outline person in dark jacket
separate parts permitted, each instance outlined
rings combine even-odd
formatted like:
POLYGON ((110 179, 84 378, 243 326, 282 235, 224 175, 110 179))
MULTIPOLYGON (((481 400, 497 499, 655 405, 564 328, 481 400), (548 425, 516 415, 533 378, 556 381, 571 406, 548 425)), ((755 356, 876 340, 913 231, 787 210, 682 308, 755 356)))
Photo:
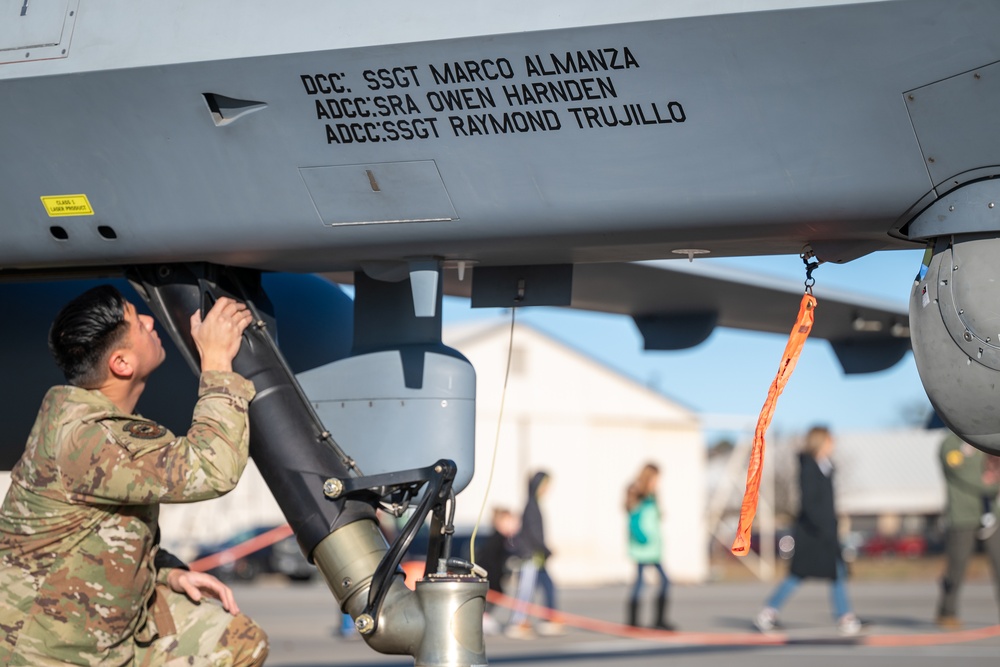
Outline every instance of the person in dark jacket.
MULTIPOLYGON (((552 611, 556 609, 555 585, 545 567, 547 559, 553 554, 546 543, 543 517, 540 505, 540 500, 548 489, 550 479, 548 473, 540 471, 533 475, 528 485, 528 497, 522 516, 520 530, 515 541, 517 551, 521 561, 517 591, 518 605, 514 610, 506 631, 507 636, 519 638, 527 638, 532 636, 534 631, 527 621, 527 606, 532 600, 537 586, 542 588, 545 606, 552 611)), ((540 634, 558 634, 563 631, 562 624, 550 619, 538 625, 537 630, 540 634)))
POLYGON ((830 459, 835 444, 829 428, 818 426, 808 432, 803 452, 799 454, 800 473, 799 478, 801 503, 793 532, 795 548, 789 573, 777 588, 754 619, 754 625, 763 633, 777 626, 779 610, 805 578, 818 578, 831 580, 832 589, 831 601, 841 634, 854 635, 860 632, 862 624, 851 610, 846 588, 846 568, 843 562, 839 540, 833 488, 833 466, 830 459))
MULTIPOLYGON (((493 532, 486 540, 481 550, 477 550, 477 564, 487 570, 490 590, 503 594, 512 570, 511 561, 516 557, 514 540, 518 530, 517 517, 506 508, 495 508, 493 515, 493 532)), ((492 635, 498 634, 501 626, 493 614, 495 605, 487 600, 484 615, 484 633, 492 635)))

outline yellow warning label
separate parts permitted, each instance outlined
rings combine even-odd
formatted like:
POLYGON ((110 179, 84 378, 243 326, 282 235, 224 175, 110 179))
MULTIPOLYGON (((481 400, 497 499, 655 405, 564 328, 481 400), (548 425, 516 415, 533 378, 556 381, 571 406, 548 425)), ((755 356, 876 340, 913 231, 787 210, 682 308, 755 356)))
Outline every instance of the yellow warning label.
POLYGON ((49 217, 75 216, 94 215, 94 212, 86 195, 82 194, 75 194, 71 195, 41 196, 40 198, 43 204, 49 217))

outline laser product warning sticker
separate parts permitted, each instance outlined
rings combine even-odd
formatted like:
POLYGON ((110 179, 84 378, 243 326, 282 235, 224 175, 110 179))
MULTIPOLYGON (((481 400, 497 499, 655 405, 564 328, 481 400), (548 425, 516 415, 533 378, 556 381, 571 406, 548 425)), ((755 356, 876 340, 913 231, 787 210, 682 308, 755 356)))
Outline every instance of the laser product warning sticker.
POLYGON ((82 194, 74 194, 72 195, 42 196, 40 198, 45 209, 49 217, 82 216, 95 214, 86 195, 82 194))

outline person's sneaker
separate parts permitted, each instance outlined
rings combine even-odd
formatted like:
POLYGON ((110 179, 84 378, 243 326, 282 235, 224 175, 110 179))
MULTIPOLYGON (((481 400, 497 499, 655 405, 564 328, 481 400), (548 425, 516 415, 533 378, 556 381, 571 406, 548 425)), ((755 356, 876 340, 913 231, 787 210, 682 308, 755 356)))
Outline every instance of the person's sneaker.
POLYGON ((944 630, 958 630, 962 628, 962 623, 956 616, 938 616, 935 622, 938 627, 944 630))
POLYGON ((978 529, 976 534, 978 539, 985 540, 989 538, 998 528, 998 522, 996 516, 991 513, 984 513, 981 517, 980 528, 978 529))
POLYGON ((841 617, 838 622, 838 631, 841 636, 854 636, 859 634, 863 627, 861 622, 853 613, 848 613, 841 617))
POLYGON ((535 637, 535 634, 530 623, 519 623, 521 624, 510 625, 505 628, 504 633, 506 637, 517 639, 531 639, 535 637))
POLYGON ((537 625, 536 631, 539 635, 546 636, 556 636, 566 634, 567 631, 565 627, 562 623, 551 621, 543 621, 537 625))
POLYGON ((777 623, 777 614, 775 609, 769 607, 765 607, 759 611, 752 621, 756 629, 763 633, 769 632, 775 628, 777 623))
POLYGON ((502 627, 498 620, 488 613, 484 613, 483 618, 483 631, 485 636, 493 636, 500 635, 502 631, 502 627))

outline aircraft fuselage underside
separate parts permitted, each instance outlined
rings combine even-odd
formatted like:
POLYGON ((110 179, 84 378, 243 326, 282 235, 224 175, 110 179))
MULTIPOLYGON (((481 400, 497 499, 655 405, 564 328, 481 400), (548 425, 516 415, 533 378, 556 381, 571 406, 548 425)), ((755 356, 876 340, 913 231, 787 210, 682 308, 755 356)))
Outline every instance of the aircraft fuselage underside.
MULTIPOLYGON (((328 50, 276 53, 265 29, 255 56, 247 35, 222 33, 241 57, 225 58, 200 42, 186 54, 182 19, 173 60, 159 53, 155 36, 147 50, 121 35, 118 10, 80 1, 66 55, 42 61, 9 47, 0 70, 0 148, 5 159, 0 200, 5 222, 0 267, 5 270, 186 260, 287 271, 355 270, 363 264, 423 256, 496 265, 626 261, 670 257, 690 247, 727 255, 797 252, 809 241, 836 261, 907 243, 892 232, 940 189, 992 174, 1000 159, 996 146, 981 140, 995 121, 967 108, 974 98, 998 96, 995 67, 960 98, 921 94, 923 86, 984 71, 1000 57, 996 44, 1000 8, 993 3, 885 2, 679 18, 663 18, 473 37, 356 45, 336 31, 338 10, 327 3, 299 2, 315 22, 330 26, 328 50), (106 61, 119 52, 135 60, 106 61)), ((441 1, 425 11, 455 9, 441 1)))

